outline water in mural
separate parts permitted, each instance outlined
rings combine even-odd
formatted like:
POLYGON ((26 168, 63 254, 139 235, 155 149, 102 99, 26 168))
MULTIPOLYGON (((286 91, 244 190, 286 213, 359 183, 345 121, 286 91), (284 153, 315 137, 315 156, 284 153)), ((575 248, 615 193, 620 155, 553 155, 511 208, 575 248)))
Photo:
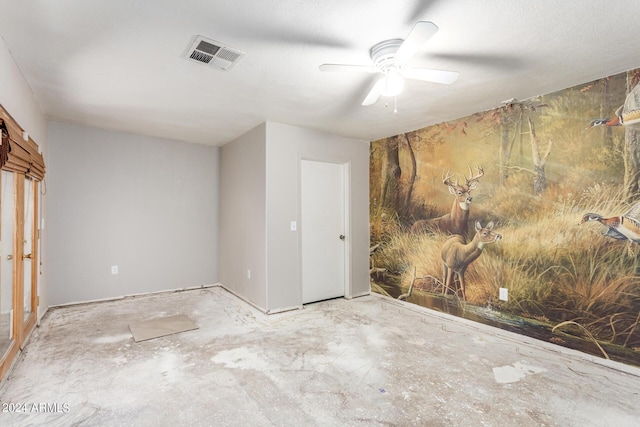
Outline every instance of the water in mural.
POLYGON ((512 100, 495 109, 371 143, 370 181, 371 267, 372 289, 383 294, 629 364, 640 364, 640 70, 634 70, 522 102, 512 100))

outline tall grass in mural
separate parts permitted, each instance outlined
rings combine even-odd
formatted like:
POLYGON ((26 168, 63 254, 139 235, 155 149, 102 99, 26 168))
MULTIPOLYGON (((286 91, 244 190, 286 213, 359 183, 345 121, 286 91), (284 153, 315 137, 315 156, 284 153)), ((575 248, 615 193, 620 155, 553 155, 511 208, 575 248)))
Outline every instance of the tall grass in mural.
MULTIPOLYGON (((408 172, 393 184, 385 183, 390 162, 388 140, 372 143, 371 182, 371 240, 376 249, 372 254, 372 281, 375 288, 393 297, 406 293, 410 286, 417 292, 457 302, 460 306, 489 308, 551 328, 557 324, 552 341, 565 344, 572 335, 598 341, 607 352, 615 347, 627 352, 624 362, 640 364, 640 245, 602 235, 607 227, 597 222, 579 223, 586 211, 608 216, 623 215, 640 197, 631 192, 628 137, 621 128, 588 128, 589 119, 615 109, 624 99, 628 74, 611 78, 543 97, 515 112, 503 108, 394 137, 391 150, 397 150, 397 164, 392 166, 408 172), (453 199, 441 177, 452 169, 462 180, 470 165, 481 165, 486 172, 473 196, 469 217, 470 223, 495 221, 495 231, 503 236, 502 240, 485 247, 483 254, 466 269, 466 300, 443 295, 441 247, 449 235, 438 230, 410 231, 414 222, 447 214, 453 199), (501 301, 498 297, 500 287, 508 290, 508 301, 501 301), (387 194, 394 187, 396 194, 387 194)), ((474 236, 470 227, 469 240, 474 236)))

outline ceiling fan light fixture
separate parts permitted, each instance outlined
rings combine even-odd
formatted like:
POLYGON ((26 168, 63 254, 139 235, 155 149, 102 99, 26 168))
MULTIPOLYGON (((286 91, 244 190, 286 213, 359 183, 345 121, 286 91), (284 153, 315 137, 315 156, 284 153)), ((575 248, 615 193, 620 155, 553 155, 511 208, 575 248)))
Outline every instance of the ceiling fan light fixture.
POLYGON ((381 79, 379 81, 380 94, 383 96, 397 96, 403 91, 404 87, 404 79, 400 73, 397 67, 389 67, 385 72, 385 76, 381 79))

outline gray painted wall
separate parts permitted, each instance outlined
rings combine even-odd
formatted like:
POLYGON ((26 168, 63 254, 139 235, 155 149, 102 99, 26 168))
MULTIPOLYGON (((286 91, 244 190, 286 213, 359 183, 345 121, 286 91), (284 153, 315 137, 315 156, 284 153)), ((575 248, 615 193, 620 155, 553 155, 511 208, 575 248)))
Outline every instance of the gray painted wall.
POLYGON ((244 135, 225 145, 221 149, 220 186, 220 282, 228 289, 250 302, 264 309, 267 305, 266 296, 266 231, 265 226, 266 218, 265 169, 265 124, 261 124, 244 135), (246 273, 251 269, 251 277, 246 273))
POLYGON ((50 122, 48 130, 49 140, 49 159, 47 174, 48 217, 46 223, 48 237, 45 247, 48 256, 44 268, 48 278, 51 305, 213 284, 218 282, 218 250, 219 148, 170 140, 109 131, 54 122, 50 122), (119 274, 111 275, 111 265, 118 265, 119 274))
POLYGON ((47 120, 28 85, 5 44, 1 36, 0 38, 0 102, 3 106, 20 126, 27 131, 42 151, 46 151, 47 127, 47 120))
POLYGON ((290 230, 290 221, 300 221, 300 163, 303 158, 349 164, 350 177, 351 216, 349 246, 351 287, 347 293, 347 298, 369 293, 369 190, 369 142, 351 139, 277 123, 268 122, 255 128, 239 138, 223 146, 221 150, 220 209, 220 282, 228 289, 267 312, 273 312, 302 306, 301 261, 299 234, 290 230), (251 279, 246 273, 251 268, 251 279))
POLYGON ((348 164, 350 185, 348 189, 351 197, 349 233, 347 241, 349 254, 350 286, 346 296, 351 297, 370 293, 369 270, 369 141, 357 140, 272 122, 267 122, 267 153, 267 260, 268 282, 267 289, 267 310, 275 310, 302 305, 301 268, 301 258, 298 233, 290 231, 290 222, 295 219, 300 225, 300 159, 306 159, 348 164))

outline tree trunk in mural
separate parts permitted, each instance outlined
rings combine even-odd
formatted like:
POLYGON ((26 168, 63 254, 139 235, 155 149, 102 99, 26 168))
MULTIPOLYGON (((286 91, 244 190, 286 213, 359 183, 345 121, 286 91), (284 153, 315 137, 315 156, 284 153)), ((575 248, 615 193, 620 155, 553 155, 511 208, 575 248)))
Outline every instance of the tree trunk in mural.
POLYGON ((513 149, 514 144, 520 132, 522 118, 523 104, 515 101, 500 108, 500 117, 499 121, 501 138, 500 145, 500 185, 504 187, 509 176, 509 171, 511 168, 513 149), (513 132, 510 132, 510 126, 513 126, 513 132), (518 116, 516 118, 516 108, 518 116))
POLYGON ((536 134, 534 124, 530 117, 528 117, 528 121, 530 130, 530 134, 534 171, 533 185, 534 187, 534 194, 538 195, 543 193, 547 187, 547 182, 545 174, 545 167, 546 161, 550 153, 552 145, 552 141, 550 139, 546 152, 543 157, 540 154, 539 146, 536 134))
POLYGON ((415 181, 417 174, 417 164, 415 154, 411 144, 409 136, 405 133, 404 135, 409 152, 412 164, 412 172, 410 177, 406 194, 405 203, 405 210, 410 213, 411 205, 411 198, 415 181))
POLYGON ((511 121, 506 109, 502 109, 504 110, 501 115, 500 125, 501 131, 500 158, 500 185, 504 186, 509 175, 509 169, 508 171, 509 163, 509 125, 511 121))
POLYGON ((625 197, 629 203, 636 200, 640 194, 639 179, 640 181, 640 132, 635 127, 631 126, 626 128, 625 137, 625 176, 624 180, 625 184, 625 197))
MULTIPOLYGON (((632 202, 638 199, 640 192, 640 125, 625 126, 625 147, 624 156, 625 174, 624 178, 625 196, 628 202, 632 202)), ((636 85, 640 83, 640 70, 628 71, 626 82, 627 95, 631 92, 636 85)))
MULTIPOLYGON (((602 79, 602 101, 600 105, 600 113, 599 117, 607 117, 610 111, 609 104, 607 101, 609 92, 609 81, 606 79, 602 79)), ((605 146, 609 147, 613 147, 613 135, 612 128, 608 126, 602 126, 601 129, 602 140, 605 146)))
POLYGON ((382 197, 382 206, 395 209, 399 206, 400 185, 401 171, 399 160, 399 150, 398 138, 394 137, 388 140, 385 145, 386 163, 386 167, 384 171, 382 197))

